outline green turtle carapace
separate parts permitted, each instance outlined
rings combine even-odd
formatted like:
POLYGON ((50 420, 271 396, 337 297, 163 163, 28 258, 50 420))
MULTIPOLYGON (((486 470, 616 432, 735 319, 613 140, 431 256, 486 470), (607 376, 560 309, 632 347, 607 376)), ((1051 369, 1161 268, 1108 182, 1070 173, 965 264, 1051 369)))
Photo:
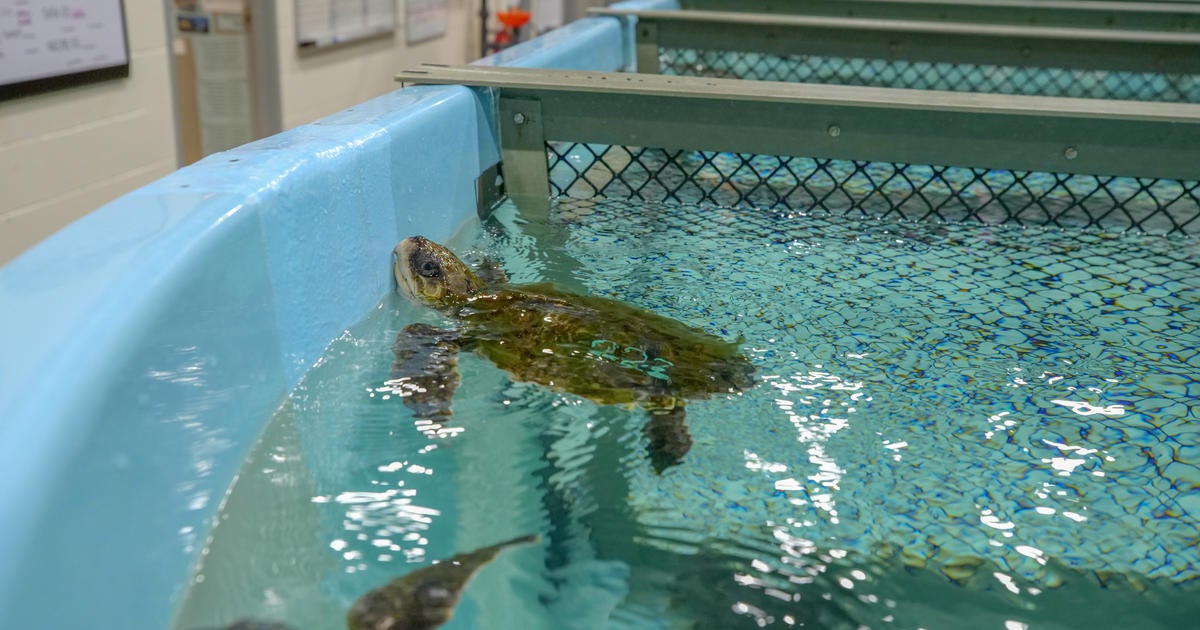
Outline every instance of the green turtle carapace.
POLYGON ((394 275, 400 292, 417 302, 440 311, 454 323, 446 330, 419 323, 405 327, 396 339, 390 384, 419 418, 442 422, 450 417, 452 397, 460 381, 455 365, 460 351, 473 351, 507 372, 515 381, 529 382, 604 404, 635 404, 647 410, 650 419, 645 426, 651 463, 657 473, 680 462, 693 444, 685 420, 684 401, 739 392, 753 385, 754 366, 740 353, 737 344, 663 316, 615 300, 571 293, 547 284, 511 286, 501 277, 488 283, 446 248, 418 235, 401 241, 394 249, 394 275))

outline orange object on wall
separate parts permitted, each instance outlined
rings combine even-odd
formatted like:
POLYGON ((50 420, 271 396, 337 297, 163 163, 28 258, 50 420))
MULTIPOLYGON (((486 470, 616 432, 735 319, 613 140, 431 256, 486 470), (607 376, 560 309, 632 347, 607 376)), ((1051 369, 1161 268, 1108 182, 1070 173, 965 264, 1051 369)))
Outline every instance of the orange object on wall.
POLYGON ((513 29, 517 29, 526 24, 531 19, 531 12, 517 8, 511 8, 507 10, 497 11, 495 15, 498 20, 507 27, 513 29))

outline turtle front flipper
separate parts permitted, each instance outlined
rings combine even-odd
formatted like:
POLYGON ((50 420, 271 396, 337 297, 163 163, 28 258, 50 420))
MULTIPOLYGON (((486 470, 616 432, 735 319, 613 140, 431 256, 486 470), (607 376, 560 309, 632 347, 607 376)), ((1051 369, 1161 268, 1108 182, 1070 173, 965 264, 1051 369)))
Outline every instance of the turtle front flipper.
POLYGON ((493 258, 485 258, 476 266, 475 273, 487 286, 496 287, 508 283, 508 277, 500 262, 493 258))
POLYGON ((647 451, 652 466, 657 474, 661 474, 664 470, 681 462, 692 446, 693 441, 686 423, 686 417, 683 400, 675 399, 654 400, 644 404, 650 417, 642 430, 649 440, 647 451))
POLYGON ((405 327, 398 335, 393 347, 394 358, 389 379, 386 383, 394 395, 399 395, 417 418, 438 421, 451 415, 451 401, 461 379, 456 367, 459 348, 457 331, 440 329, 426 324, 416 323, 405 327))
POLYGON ((513 539, 469 552, 459 554, 447 560, 419 569, 365 594, 356 601, 347 615, 348 630, 407 629, 419 630, 437 628, 450 619, 468 581, 485 565, 506 548, 522 544, 536 543, 540 537, 535 534, 513 539))

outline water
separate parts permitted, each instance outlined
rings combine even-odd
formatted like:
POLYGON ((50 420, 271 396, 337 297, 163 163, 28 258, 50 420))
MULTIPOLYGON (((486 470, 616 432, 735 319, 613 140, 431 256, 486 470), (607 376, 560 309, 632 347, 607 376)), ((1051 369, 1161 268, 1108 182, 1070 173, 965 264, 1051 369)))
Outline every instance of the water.
POLYGON ((515 283, 550 280, 582 292, 614 297, 736 340, 759 371, 760 385, 744 393, 689 403, 688 420, 695 443, 685 462, 658 477, 642 454, 643 411, 602 406, 507 379, 505 373, 475 355, 462 355, 453 424, 420 427, 386 387, 393 337, 407 323, 444 321, 394 296, 336 340, 273 419, 225 503, 179 617, 179 628, 211 627, 244 616, 288 621, 299 628, 336 628, 357 595, 439 558, 530 532, 543 532, 543 544, 505 552, 474 579, 448 628, 684 627, 953 628, 1190 627, 1200 613, 1200 404, 1200 310, 1200 241, 973 225, 903 224, 744 210, 563 201, 548 224, 519 221, 507 206, 487 226, 467 226, 449 245, 469 259, 497 258, 515 283))

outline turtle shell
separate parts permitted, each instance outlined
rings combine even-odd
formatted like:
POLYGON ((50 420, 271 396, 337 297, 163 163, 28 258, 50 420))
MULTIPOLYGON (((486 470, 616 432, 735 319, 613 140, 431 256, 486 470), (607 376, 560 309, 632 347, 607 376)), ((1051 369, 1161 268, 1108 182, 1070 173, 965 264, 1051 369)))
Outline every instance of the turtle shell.
POLYGON ((693 399, 743 390, 753 383, 754 366, 740 354, 737 345, 686 324, 611 299, 573 294, 545 284, 514 287, 502 287, 475 295, 455 313, 463 324, 459 341, 463 348, 477 352, 511 374, 517 380, 531 382, 606 404, 641 402, 675 398, 693 399))

